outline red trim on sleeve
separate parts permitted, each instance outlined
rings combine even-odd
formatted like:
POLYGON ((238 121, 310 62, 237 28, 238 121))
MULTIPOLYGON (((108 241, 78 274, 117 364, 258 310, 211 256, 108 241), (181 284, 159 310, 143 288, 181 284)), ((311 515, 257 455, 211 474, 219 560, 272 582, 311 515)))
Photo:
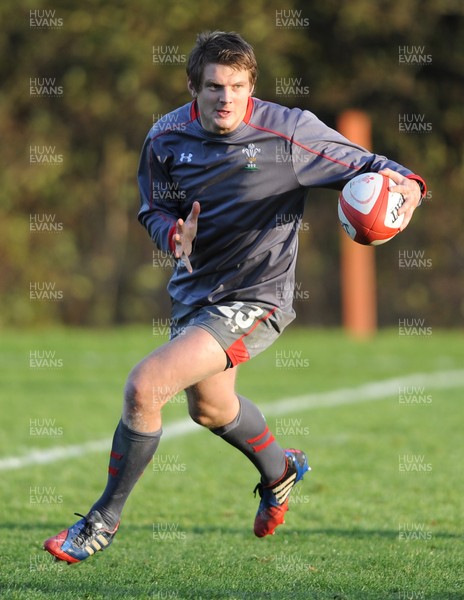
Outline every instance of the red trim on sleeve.
POLYGON ((303 144, 297 141, 291 137, 282 133, 268 128, 259 126, 255 124, 250 124, 250 126, 258 130, 267 132, 276 135, 313 154, 322 158, 356 171, 360 170, 363 166, 355 166, 334 158, 326 154, 310 148, 303 144))
POLYGON ((427 192, 427 185, 423 178, 418 175, 414 174, 410 174, 412 175, 407 175, 406 178, 411 179, 417 181, 420 187, 421 191, 421 200, 426 196, 427 192))
POLYGON ((173 254, 175 251, 175 243, 173 239, 173 235, 175 234, 176 230, 176 224, 174 224, 170 229, 168 233, 168 242, 169 248, 173 254))

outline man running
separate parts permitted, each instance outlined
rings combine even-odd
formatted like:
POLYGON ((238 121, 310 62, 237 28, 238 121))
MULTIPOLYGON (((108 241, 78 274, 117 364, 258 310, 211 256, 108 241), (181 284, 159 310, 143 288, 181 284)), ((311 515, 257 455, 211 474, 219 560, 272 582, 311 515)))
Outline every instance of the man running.
POLYGON ((79 562, 110 545, 118 529, 121 513, 129 494, 158 447, 162 433, 161 408, 175 394, 185 389, 191 418, 241 451, 256 467, 261 477, 257 486, 260 500, 253 531, 258 538, 271 534, 283 523, 291 490, 309 469, 306 455, 301 450, 280 448, 258 407, 235 391, 236 367, 269 347, 295 316, 292 306, 299 229, 307 190, 316 187, 341 189, 348 180, 362 172, 383 172, 397 184, 390 189, 402 194, 405 202, 398 212, 404 215, 403 230, 426 191, 425 182, 405 167, 356 145, 322 123, 311 112, 292 109, 252 97, 257 77, 257 63, 251 46, 237 34, 217 31, 199 34, 187 64, 188 88, 194 99, 157 122, 150 131, 143 147, 138 176, 142 204, 138 217, 159 249, 172 253, 178 261, 167 289, 172 299, 171 340, 148 355, 130 372, 125 389, 122 416, 113 438, 107 484, 102 495, 74 525, 46 541, 43 547, 58 559, 70 563, 79 562))

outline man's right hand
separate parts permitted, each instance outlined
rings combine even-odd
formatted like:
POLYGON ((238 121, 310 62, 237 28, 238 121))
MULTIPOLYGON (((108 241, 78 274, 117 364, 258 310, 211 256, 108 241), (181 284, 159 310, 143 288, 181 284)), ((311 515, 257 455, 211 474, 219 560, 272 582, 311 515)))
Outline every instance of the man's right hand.
POLYGON ((200 212, 200 203, 196 201, 192 204, 192 209, 185 221, 182 219, 178 219, 176 226, 176 231, 172 238, 175 245, 174 257, 178 259, 181 259, 190 274, 193 270, 188 257, 189 257, 192 251, 192 245, 197 233, 198 220, 198 216, 200 212))

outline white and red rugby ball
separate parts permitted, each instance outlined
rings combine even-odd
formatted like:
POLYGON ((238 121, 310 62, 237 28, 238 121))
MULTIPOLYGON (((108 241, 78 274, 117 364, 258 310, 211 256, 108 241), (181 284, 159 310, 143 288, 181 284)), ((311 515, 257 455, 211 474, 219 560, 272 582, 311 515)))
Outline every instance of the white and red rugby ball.
POLYGON ((339 197, 338 206, 338 214, 341 225, 351 239, 363 245, 377 245, 382 244, 393 238, 398 232, 403 221, 404 215, 398 215, 398 210, 404 202, 403 196, 397 192, 390 192, 388 187, 396 185, 394 181, 387 177, 378 173, 366 173, 357 176, 350 180, 344 187, 339 197))

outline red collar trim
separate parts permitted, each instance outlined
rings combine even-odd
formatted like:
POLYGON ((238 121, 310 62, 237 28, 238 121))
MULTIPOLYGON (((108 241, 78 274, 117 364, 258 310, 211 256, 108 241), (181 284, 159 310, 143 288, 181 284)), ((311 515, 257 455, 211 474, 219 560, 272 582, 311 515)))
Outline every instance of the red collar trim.
POLYGON ((248 124, 252 114, 254 105, 253 98, 250 96, 248 100, 247 110, 246 111, 243 121, 244 122, 247 124, 248 124))
POLYGON ((190 116, 191 120, 194 120, 199 118, 199 114, 197 102, 196 100, 193 100, 191 104, 190 111, 190 116))

